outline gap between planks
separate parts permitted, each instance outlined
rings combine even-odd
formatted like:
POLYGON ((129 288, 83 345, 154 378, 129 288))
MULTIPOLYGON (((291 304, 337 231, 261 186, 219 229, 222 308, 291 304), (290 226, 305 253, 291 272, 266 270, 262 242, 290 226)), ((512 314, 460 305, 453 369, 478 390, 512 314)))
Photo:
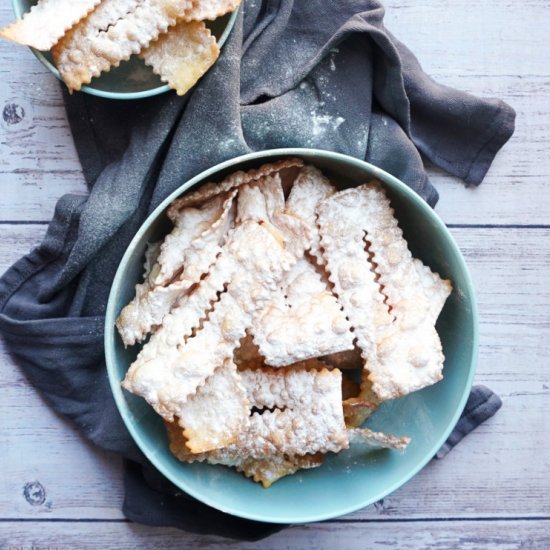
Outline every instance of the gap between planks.
MULTIPOLYGON (((444 225, 449 229, 550 229, 550 224, 490 224, 468 223, 461 224, 459 223, 449 223, 444 225)), ((0 220, 0 225, 4 225, 8 226, 13 225, 49 225, 52 220, 0 220)))
MULTIPOLYGON (((455 517, 441 517, 389 518, 363 518, 353 519, 339 518, 326 520, 321 523, 325 524, 379 524, 420 523, 483 522, 542 521, 550 521, 550 516, 482 516, 462 517, 459 516, 455 517)), ((114 523, 116 524, 135 523, 130 520, 125 518, 106 519, 102 518, 38 518, 32 517, 10 518, 0 518, 0 523, 107 523, 105 524, 114 523)), ((302 524, 296 524, 295 527, 315 526, 318 522, 302 524)))

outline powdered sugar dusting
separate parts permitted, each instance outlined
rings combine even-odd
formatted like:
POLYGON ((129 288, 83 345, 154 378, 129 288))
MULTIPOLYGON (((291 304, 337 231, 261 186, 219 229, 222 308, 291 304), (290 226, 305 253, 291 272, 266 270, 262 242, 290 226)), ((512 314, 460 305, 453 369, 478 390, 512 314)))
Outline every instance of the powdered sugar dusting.
POLYGON ((338 116, 333 116, 326 114, 321 114, 314 110, 310 112, 312 119, 312 132, 313 136, 318 136, 328 130, 334 131, 338 129, 341 124, 345 122, 345 118, 338 116))

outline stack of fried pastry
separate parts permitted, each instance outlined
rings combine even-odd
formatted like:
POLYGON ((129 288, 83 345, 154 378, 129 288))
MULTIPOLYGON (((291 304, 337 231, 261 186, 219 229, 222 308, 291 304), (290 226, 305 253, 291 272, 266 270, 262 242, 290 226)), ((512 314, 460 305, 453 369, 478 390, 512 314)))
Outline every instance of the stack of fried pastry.
POLYGON ((218 44, 205 23, 236 10, 241 0, 39 0, 22 19, 0 31, 2 37, 43 51, 50 50, 57 69, 70 91, 81 89, 82 85, 90 83, 92 79, 127 60, 133 55, 138 55, 157 75, 180 95, 188 91, 216 60, 219 54, 218 44))
POLYGON ((327 452, 337 453, 355 443, 403 450, 410 440, 359 427, 381 402, 402 396, 441 380, 444 357, 435 324, 452 285, 411 255, 384 190, 377 181, 341 191, 318 170, 293 157, 229 176, 221 182, 207 184, 173 202, 167 211, 174 227, 161 243, 152 243, 147 250, 144 281, 136 286, 136 297, 122 310, 116 325, 126 346, 145 341, 125 377, 123 388, 145 399, 166 422, 171 451, 183 462, 204 461, 233 467, 266 486, 300 469, 320 466, 327 452))

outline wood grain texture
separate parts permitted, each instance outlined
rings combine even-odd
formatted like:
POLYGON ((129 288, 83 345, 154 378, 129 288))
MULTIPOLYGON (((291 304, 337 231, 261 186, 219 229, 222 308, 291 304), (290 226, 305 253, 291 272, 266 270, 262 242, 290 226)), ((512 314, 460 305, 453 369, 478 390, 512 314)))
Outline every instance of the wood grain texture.
MULTIPOLYGON (((547 359, 550 355, 548 328, 550 324, 550 290, 547 283, 547 267, 550 263, 550 229, 484 229, 458 228, 453 233, 469 264, 478 293, 481 319, 481 344, 477 383, 485 383, 500 394, 505 404, 499 414, 472 433, 442 461, 434 461, 401 489, 375 505, 350 515, 349 519, 402 519, 540 516, 550 510, 550 426, 546 419, 550 417, 550 388, 547 359)), ((43 517, 120 519, 121 490, 118 459, 89 447, 69 424, 52 413, 5 354, 0 359, 5 366, 1 387, 3 405, 10 414, 0 416, 0 436, 7 451, 3 458, 3 475, 0 479, 0 515, 10 519, 43 517), (23 494, 24 484, 38 480, 45 488, 48 497, 41 506, 29 505, 23 494), (84 471, 86 483, 81 483, 84 471)), ((0 269, 9 264, 15 256, 39 241, 43 232, 42 226, 4 226, 6 238, 0 242, 0 269)))
POLYGON ((0 523, 0 541, 4 541, 5 548, 37 548, 93 550, 113 547, 115 541, 117 550, 127 550, 139 548, 153 548, 157 550, 194 549, 204 549, 279 550, 283 549, 302 550, 357 550, 386 548, 390 547, 400 549, 433 548, 439 550, 492 550, 540 550, 550 547, 549 521, 491 521, 482 520, 473 522, 412 522, 326 523, 291 528, 260 542, 246 543, 231 541, 215 537, 184 534, 174 529, 150 528, 134 524, 106 523, 77 524, 71 523, 0 523))
MULTIPOLYGON (((478 189, 467 188, 457 179, 430 168, 431 178, 442 196, 437 210, 447 223, 461 223, 542 224, 548 223, 550 196, 545 190, 550 167, 549 140, 546 121, 550 119, 550 64, 543 52, 550 48, 550 36, 543 30, 550 27, 550 11, 542 0, 519 5, 490 0, 471 10, 469 2, 432 1, 387 2, 386 25, 415 52, 427 72, 443 83, 486 97, 497 97, 509 102, 518 112, 516 134, 499 155, 484 182, 478 189)), ((0 109, 13 104, 25 110, 25 118, 17 124, 1 126, 4 134, 0 139, 0 180, 9 200, 0 202, 0 220, 19 220, 23 211, 27 219, 46 220, 50 218, 57 198, 67 192, 84 192, 84 184, 61 102, 58 82, 26 49, 0 41, 0 109)), ((6 1, 0 8, 0 25, 13 19, 6 1)))
POLYGON ((441 83, 487 98, 499 98, 509 103, 517 112, 515 135, 497 157, 482 185, 478 188, 467 187, 459 180, 430 167, 431 180, 440 192, 441 198, 436 210, 447 223, 549 224, 550 196, 546 189, 550 170, 550 142, 546 128, 550 119, 550 99, 548 95, 550 76, 550 60, 542 53, 550 48, 550 36, 544 29, 550 28, 550 11, 546 2, 534 0, 528 2, 514 3, 491 0, 476 4, 473 10, 471 2, 450 0, 421 2, 411 1, 387 2, 386 26, 415 53, 426 72, 441 83))
MULTIPOLYGON (((3 197, 0 201, 0 221, 26 220, 31 221, 51 219, 57 199, 65 193, 85 193, 86 189, 64 110, 58 81, 32 54, 29 49, 0 40, 0 183, 3 197)), ((10 2, 3 0, 0 6, 0 27, 13 20, 10 2)))
POLYGON ((550 74, 548 58, 544 53, 550 44, 550 37, 546 31, 550 25, 550 13, 547 0, 525 0, 519 3, 501 0, 486 0, 474 4, 467 0, 387 0, 383 3, 386 7, 385 25, 418 56, 424 68, 428 73, 438 77, 445 75, 463 75, 472 80, 482 80, 488 76, 515 75, 538 76, 550 74))
MULTIPOLYGON (((459 444, 443 461, 434 461, 398 491, 370 507, 336 521, 293 528, 257 544, 228 543, 225 539, 188 535, 175 530, 144 527, 124 521, 120 508, 123 494, 119 459, 90 446, 67 421, 55 414, 31 386, 0 343, 0 548, 115 548, 237 548, 348 549, 393 546, 400 548, 536 548, 550 548, 550 329, 550 154, 550 57, 550 5, 547 0, 526 0, 519 3, 491 0, 475 4, 465 0, 386 0, 386 26, 416 54, 426 71, 438 81, 484 97, 498 97, 510 103, 517 111, 516 134, 499 154, 482 185, 476 190, 429 166, 430 177, 442 195, 436 210, 449 225, 468 261, 478 293, 481 319, 480 357, 476 382, 488 385, 503 397, 503 410, 459 444)), ((51 218, 57 198, 66 193, 85 193, 85 187, 63 107, 58 81, 26 49, 0 40, 0 272, 38 243, 47 229, 43 223, 51 218)), ((0 27, 13 19, 9 0, 0 1, 0 27)))
POLYGON ((443 80, 448 85, 469 91, 483 97, 498 97, 509 103, 517 112, 516 129, 510 141, 498 155, 480 187, 466 186, 460 181, 431 166, 429 171, 432 182, 440 192, 440 201, 435 209, 445 222, 452 224, 549 224, 550 198, 548 191, 548 175, 550 171, 550 138, 547 127, 550 116, 550 77, 524 79, 517 77, 502 76, 471 79, 460 77, 448 77, 443 80))

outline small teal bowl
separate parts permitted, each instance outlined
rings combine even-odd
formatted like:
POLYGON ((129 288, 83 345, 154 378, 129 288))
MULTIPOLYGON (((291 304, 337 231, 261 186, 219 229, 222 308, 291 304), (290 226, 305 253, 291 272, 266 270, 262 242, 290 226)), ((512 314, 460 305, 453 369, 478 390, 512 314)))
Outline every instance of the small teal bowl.
POLYGON ((182 490, 210 506, 239 517, 275 523, 302 523, 325 520, 353 512, 377 501, 400 487, 428 463, 444 442, 457 422, 466 402, 474 375, 478 343, 478 318, 473 286, 464 260, 454 240, 441 220, 424 201, 399 180, 376 167, 351 157, 326 151, 306 149, 279 149, 241 156, 218 165, 194 177, 171 195, 154 211, 136 234, 122 260, 113 283, 106 314, 105 350, 108 374, 114 397, 128 429, 140 448, 157 469, 182 490), (399 399, 384 403, 367 421, 366 426, 392 434, 412 436, 412 442, 403 454, 389 450, 369 451, 356 447, 328 457, 321 468, 301 472, 283 479, 266 489, 228 468, 203 464, 183 464, 171 455, 162 421, 144 400, 121 389, 120 383, 139 350, 124 348, 114 326, 118 314, 134 295, 134 285, 141 280, 145 244, 165 235, 169 227, 164 211, 175 198, 207 181, 218 181, 231 172, 248 169, 288 156, 296 156, 318 167, 329 177, 343 186, 355 186, 375 177, 381 181, 386 189, 413 254, 443 276, 452 280, 454 289, 437 323, 445 355, 444 379, 433 386, 399 399))
MULTIPOLYGON (((163 83, 157 75, 136 56, 132 56, 129 61, 124 62, 118 67, 93 79, 89 85, 82 86, 81 91, 99 97, 124 100, 138 99, 155 96, 170 90, 169 86, 163 83)), ((238 11, 232 12, 206 24, 216 38, 220 49, 227 39, 234 25, 238 11)), ((43 65, 47 68, 61 81, 60 74, 54 64, 50 53, 30 48, 43 65)), ((31 6, 37 3, 37 0, 12 0, 13 9, 17 18, 22 18, 25 13, 29 11, 31 6)))

